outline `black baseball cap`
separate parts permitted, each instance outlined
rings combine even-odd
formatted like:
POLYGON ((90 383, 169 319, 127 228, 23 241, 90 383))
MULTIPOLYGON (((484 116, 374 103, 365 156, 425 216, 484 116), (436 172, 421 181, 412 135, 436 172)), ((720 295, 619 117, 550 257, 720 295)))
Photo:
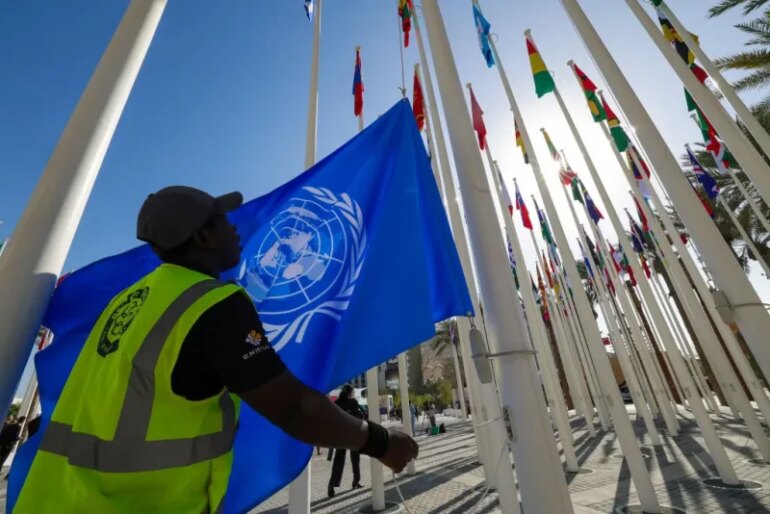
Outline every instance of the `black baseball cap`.
POLYGON ((239 192, 232 192, 221 196, 215 197, 201 190, 185 186, 170 186, 149 195, 140 209, 137 221, 137 238, 162 250, 169 250, 177 247, 189 239, 195 231, 203 227, 212 215, 222 215, 235 210, 243 204, 243 195, 239 192))

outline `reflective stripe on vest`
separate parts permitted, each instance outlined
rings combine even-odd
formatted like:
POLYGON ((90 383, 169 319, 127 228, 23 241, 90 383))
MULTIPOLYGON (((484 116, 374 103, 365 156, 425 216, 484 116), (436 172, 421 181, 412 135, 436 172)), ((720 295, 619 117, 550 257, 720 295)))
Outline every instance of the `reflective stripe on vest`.
POLYGON ((150 441, 145 440, 151 418, 155 388, 154 370, 164 345, 178 320, 194 303, 208 293, 227 284, 211 278, 192 285, 173 301, 163 313, 144 339, 132 362, 132 369, 113 441, 106 441, 93 435, 72 431, 72 426, 61 422, 51 421, 40 444, 40 450, 67 457, 70 464, 103 472, 138 472, 185 466, 216 458, 231 450, 236 428, 236 414, 234 404, 227 391, 220 396, 219 404, 222 411, 222 429, 218 432, 192 438, 150 441))

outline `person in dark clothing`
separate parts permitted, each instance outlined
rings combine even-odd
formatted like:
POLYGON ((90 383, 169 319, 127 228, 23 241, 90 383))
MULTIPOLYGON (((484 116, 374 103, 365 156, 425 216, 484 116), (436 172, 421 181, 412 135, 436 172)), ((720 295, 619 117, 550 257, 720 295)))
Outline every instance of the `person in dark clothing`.
POLYGON ((25 418, 21 417, 17 420, 11 416, 9 416, 0 433, 0 468, 1 468, 12 451, 16 443, 20 438, 21 428, 25 418))
MULTIPOLYGON (((353 396, 353 387, 347 383, 342 389, 340 395, 335 404, 347 413, 360 419, 365 419, 366 416, 353 396)), ((346 450, 344 448, 334 450, 334 458, 327 492, 329 497, 333 497, 335 493, 334 487, 340 487, 345 462, 346 450)), ((353 473, 353 482, 352 487, 355 489, 363 487, 360 481, 360 453, 356 451, 351 451, 350 456, 353 473)))

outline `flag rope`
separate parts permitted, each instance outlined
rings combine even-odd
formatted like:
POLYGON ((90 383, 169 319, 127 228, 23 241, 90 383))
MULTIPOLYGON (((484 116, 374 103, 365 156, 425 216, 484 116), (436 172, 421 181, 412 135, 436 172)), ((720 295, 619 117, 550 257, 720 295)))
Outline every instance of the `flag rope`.
POLYGON ((402 95, 402 98, 406 98, 405 75, 404 62, 404 58, 402 42, 401 38, 402 30, 400 22, 400 18, 397 18, 397 38, 400 56, 401 74, 401 87, 399 88, 402 95))

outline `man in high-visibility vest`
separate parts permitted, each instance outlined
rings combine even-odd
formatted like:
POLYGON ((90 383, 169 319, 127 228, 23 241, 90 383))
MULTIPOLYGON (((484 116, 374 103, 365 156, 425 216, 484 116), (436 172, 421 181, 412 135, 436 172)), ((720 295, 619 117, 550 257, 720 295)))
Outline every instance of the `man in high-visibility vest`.
POLYGON ((419 453, 416 442, 406 435, 351 416, 333 404, 325 396, 300 382, 285 366, 269 344, 253 303, 239 286, 219 281, 218 276, 240 262, 240 238, 226 215, 243 204, 240 192, 215 197, 194 188, 173 186, 148 196, 138 216, 137 237, 149 244, 164 263, 113 299, 97 320, 63 388, 15 506, 14 513, 193 514, 221 512, 232 461, 232 448, 241 400, 293 437, 312 445, 349 449, 376 458, 398 473, 419 453))

